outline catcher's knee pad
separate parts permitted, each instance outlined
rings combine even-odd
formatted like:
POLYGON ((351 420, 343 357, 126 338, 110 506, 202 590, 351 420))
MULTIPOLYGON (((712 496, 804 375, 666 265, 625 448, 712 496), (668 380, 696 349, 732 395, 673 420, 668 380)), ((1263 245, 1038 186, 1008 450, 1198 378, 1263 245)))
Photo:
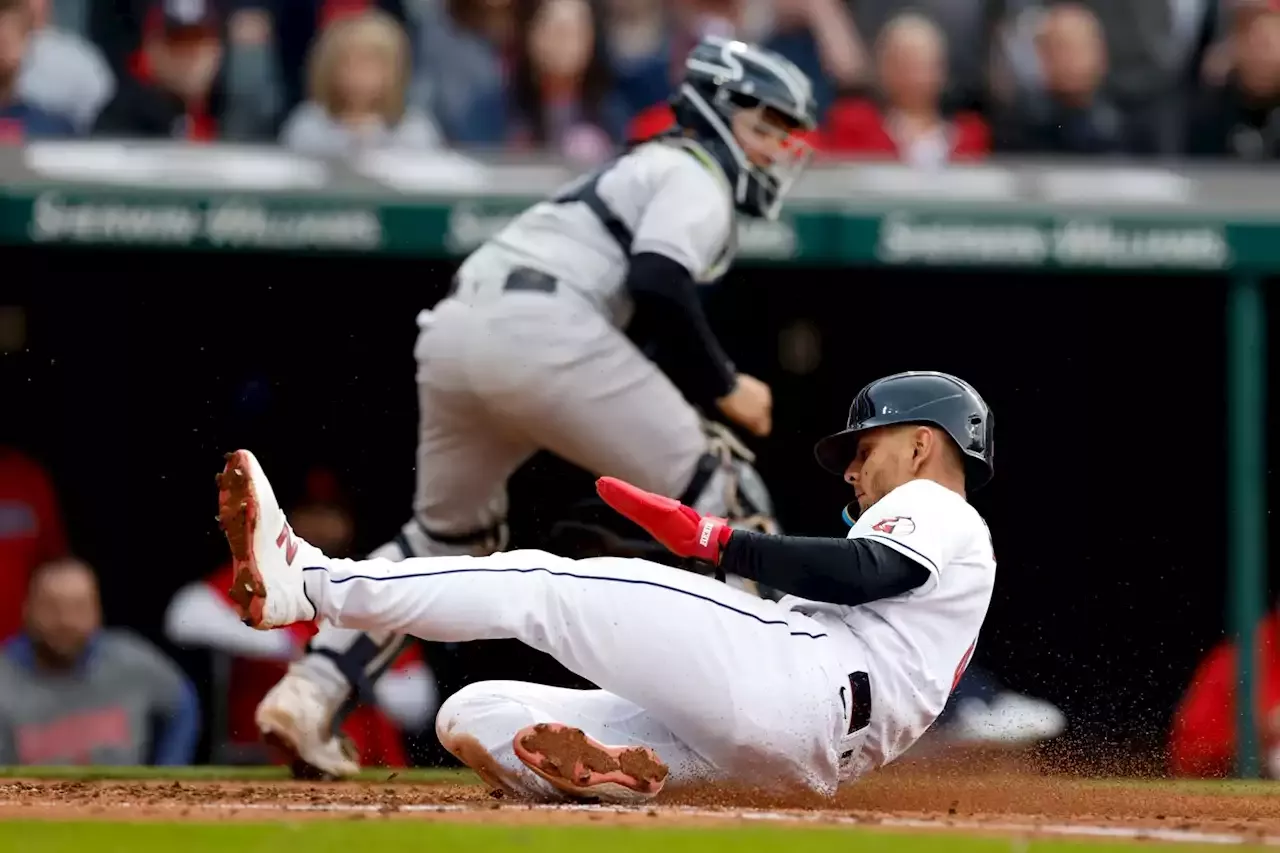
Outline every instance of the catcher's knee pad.
POLYGON ((482 556, 505 550, 509 541, 509 528, 505 521, 486 528, 455 534, 446 534, 430 529, 420 520, 416 518, 405 524, 393 540, 371 555, 395 561, 418 557, 461 556, 465 555, 482 556))

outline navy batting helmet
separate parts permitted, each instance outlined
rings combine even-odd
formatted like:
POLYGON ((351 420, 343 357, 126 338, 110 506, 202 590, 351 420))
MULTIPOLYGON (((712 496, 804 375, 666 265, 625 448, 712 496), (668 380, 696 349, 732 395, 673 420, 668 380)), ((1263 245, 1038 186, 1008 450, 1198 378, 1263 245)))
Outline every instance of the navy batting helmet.
POLYGON ((872 382, 860 391, 851 405, 846 429, 820 440, 814 448, 820 466, 842 477, 855 455, 859 437, 865 431, 876 427, 901 424, 925 424, 943 429, 963 451, 966 470, 966 488, 972 492, 989 482, 993 475, 993 413, 974 388, 955 376, 933 371, 898 373, 872 382))

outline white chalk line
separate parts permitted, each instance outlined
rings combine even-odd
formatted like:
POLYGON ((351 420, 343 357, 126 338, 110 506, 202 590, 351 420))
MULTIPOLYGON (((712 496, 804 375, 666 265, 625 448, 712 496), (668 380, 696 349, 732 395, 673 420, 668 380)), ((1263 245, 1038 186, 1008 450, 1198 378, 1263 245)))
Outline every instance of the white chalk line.
MULTIPOLYGON (((809 823, 877 828, 936 830, 1100 838, 1226 846, 1247 844, 1280 847, 1280 836, 1263 836, 1235 833, 1215 833, 1190 830, 1078 824, 1058 824, 1006 823, 949 819, 863 818, 826 812, 775 812, 755 810, 728 811, 664 806, 655 814, 721 820, 743 820, 773 823, 809 823)), ((202 804, 169 803, 157 804, 124 802, 111 804, 109 809, 148 809, 285 812, 308 813, 462 813, 491 814, 493 810, 453 804, 351 804, 243 803, 225 802, 202 804)), ((655 808, 575 804, 556 805, 500 806, 498 811, 572 811, 626 815, 648 815, 655 808)), ((65 808, 68 804, 0 799, 0 807, 40 807, 65 808)))

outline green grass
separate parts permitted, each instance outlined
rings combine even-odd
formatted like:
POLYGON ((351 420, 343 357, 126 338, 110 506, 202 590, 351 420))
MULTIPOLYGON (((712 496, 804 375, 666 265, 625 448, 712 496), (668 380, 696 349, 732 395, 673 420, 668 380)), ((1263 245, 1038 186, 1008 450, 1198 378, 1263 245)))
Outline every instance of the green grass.
POLYGON ((1259 795, 1272 796, 1280 796, 1280 782, 1265 780, 1230 779, 1216 780, 1184 779, 1122 779, 1113 779, 1081 780, 1081 784, 1105 787, 1140 789, 1144 791, 1156 790, 1169 793, 1245 796, 1259 795))
MULTIPOLYGON (((170 767, 123 766, 119 767, 0 767, 0 779, 9 778, 80 781, 116 780, 127 781, 273 781, 289 779, 289 773, 286 767, 236 766, 222 767, 214 766, 170 767)), ((391 778, 397 782, 440 783, 466 783, 476 781, 476 777, 468 770, 440 768, 425 768, 392 770, 383 768, 363 771, 355 780, 384 782, 391 778)))
MULTIPOLYGON (((640 828, 599 826, 538 826, 522 827, 372 820, 255 824, 36 822, 0 823, 0 850, 28 853, 220 853, 280 853, 285 850, 304 850, 308 853, 349 853, 353 850, 399 853, 412 851, 558 853, 568 850, 595 850, 622 853, 774 853, 781 850, 810 853, 1091 853, 1133 853, 1132 844, 976 837, 947 834, 907 834, 831 828, 791 828, 755 827, 715 829, 640 828)), ((1190 853, 1214 849, 1182 844, 1142 844, 1142 853, 1190 853)))

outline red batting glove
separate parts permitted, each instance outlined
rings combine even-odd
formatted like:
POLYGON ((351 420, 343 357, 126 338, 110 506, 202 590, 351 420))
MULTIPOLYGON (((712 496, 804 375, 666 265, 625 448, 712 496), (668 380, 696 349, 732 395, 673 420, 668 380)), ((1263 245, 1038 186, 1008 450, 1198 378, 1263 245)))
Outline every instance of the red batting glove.
POLYGON ((733 532, 724 519, 703 515, 673 499, 645 491, 613 477, 601 477, 596 483, 598 495, 614 509, 643 528, 658 541, 678 556, 696 559, 718 565, 721 553, 733 532))

